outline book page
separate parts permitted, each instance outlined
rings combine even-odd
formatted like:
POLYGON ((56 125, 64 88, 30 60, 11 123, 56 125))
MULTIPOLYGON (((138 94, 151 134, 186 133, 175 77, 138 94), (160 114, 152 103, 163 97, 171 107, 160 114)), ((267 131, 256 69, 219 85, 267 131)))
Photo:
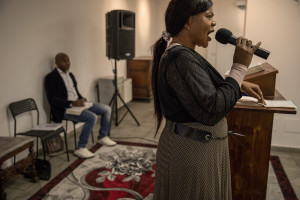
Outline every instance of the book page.
POLYGON ((242 98, 238 100, 236 104, 238 105, 253 106, 262 106, 262 102, 261 104, 258 99, 253 97, 247 96, 242 96, 242 98))
POLYGON ((69 114, 76 115, 80 115, 82 111, 89 108, 93 106, 93 102, 85 102, 85 106, 81 107, 74 106, 70 108, 66 109, 66 113, 69 114))
POLYGON ((85 102, 85 106, 83 106, 87 109, 93 106, 93 102, 85 102))
POLYGON ((34 130, 46 130, 44 131, 50 130, 48 131, 52 130, 56 130, 62 127, 62 123, 50 123, 46 124, 42 124, 38 125, 31 129, 34 130))
POLYGON ((266 107, 270 107, 285 108, 291 108, 295 109, 298 107, 290 100, 265 100, 266 104, 267 105, 263 105, 266 107))

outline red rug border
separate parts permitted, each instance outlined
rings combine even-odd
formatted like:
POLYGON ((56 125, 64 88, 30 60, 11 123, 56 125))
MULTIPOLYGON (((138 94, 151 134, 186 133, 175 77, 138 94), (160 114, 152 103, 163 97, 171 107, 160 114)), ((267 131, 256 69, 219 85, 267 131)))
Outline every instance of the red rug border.
MULTIPOLYGON (((285 200, 298 200, 298 199, 294 191, 292 186, 289 181, 285 172, 278 156, 270 156, 270 160, 275 173, 279 184, 283 194, 285 200)), ((68 175, 75 169, 83 162, 85 161, 85 159, 79 158, 72 163, 64 170, 51 180, 44 186, 29 198, 28 200, 38 200, 42 198, 53 188, 64 178, 68 175)), ((141 143, 127 142, 116 142, 119 144, 137 146, 141 146, 155 148, 157 147, 157 145, 141 143)), ((96 144, 89 150, 93 152, 94 152, 98 150, 102 145, 100 144, 96 144)))
MULTIPOLYGON (((52 189, 64 178, 68 175, 75 169, 83 162, 87 159, 78 158, 77 160, 76 160, 72 163, 64 170, 51 180, 44 186, 29 198, 28 200, 39 200, 42 198, 52 189)), ((148 147, 155 148, 157 147, 157 145, 141 143, 127 142, 119 142, 118 140, 117 144, 125 145, 138 146, 148 147)), ((97 143, 89 150, 92 152, 94 152, 98 150, 102 145, 97 143)))
POLYGON ((285 200, 298 200, 298 199, 290 182, 288 178, 282 165, 278 156, 270 156, 270 160, 278 182, 279 184, 285 200))

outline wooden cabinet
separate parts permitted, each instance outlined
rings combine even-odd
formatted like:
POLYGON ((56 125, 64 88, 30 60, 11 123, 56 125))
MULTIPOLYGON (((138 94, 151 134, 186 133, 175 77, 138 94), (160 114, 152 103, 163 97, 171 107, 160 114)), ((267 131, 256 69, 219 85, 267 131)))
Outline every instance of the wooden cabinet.
POLYGON ((140 99, 149 100, 149 101, 153 98, 152 94, 151 81, 152 58, 152 57, 148 56, 150 57, 137 57, 133 59, 127 60, 127 77, 132 79, 132 93, 133 99, 140 99))

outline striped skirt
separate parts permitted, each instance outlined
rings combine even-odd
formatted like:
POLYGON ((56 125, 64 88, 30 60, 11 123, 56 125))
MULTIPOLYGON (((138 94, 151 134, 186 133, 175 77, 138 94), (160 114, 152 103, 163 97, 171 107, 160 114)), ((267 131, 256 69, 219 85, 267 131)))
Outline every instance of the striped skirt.
MULTIPOLYGON (((162 133, 158 144, 156 161, 157 161, 155 181, 154 198, 156 200, 231 200, 231 187, 230 166, 228 142, 228 138, 219 140, 215 140, 213 139, 207 142, 200 141, 175 134, 169 127, 165 126, 162 133)), ((183 125, 210 132, 213 137, 224 138, 227 134, 227 120, 224 118, 214 126, 208 126, 198 123, 187 123, 183 125)))

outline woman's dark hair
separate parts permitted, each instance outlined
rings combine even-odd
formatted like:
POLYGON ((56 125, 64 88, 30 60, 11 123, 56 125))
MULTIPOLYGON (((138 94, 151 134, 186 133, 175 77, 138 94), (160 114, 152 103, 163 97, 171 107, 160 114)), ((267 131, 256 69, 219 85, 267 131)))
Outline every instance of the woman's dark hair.
MULTIPOLYGON (((184 27, 190 16, 207 11, 212 5, 212 0, 171 0, 166 11, 165 16, 165 22, 166 30, 170 35, 172 37, 176 36, 184 27)), ((152 48, 153 57, 152 74, 152 88, 154 99, 154 105, 155 113, 157 124, 156 131, 156 135, 161 124, 163 117, 162 111, 159 100, 157 92, 157 79, 160 59, 165 50, 167 46, 167 42, 161 36, 152 48)))

